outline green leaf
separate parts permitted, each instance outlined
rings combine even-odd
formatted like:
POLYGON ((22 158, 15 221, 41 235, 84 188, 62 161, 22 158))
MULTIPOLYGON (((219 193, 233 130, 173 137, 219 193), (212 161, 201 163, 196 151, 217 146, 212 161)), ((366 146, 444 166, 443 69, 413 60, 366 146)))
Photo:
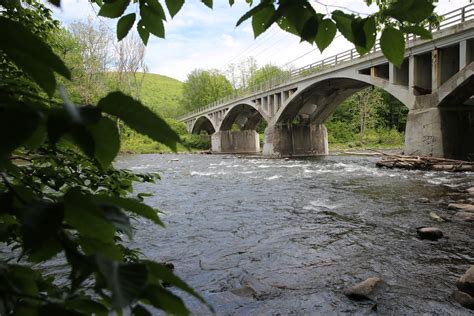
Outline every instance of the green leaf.
POLYGON ((63 250, 62 246, 56 241, 52 239, 49 240, 41 244, 41 247, 36 249, 32 249, 28 254, 28 260, 32 262, 37 263, 43 262, 49 260, 63 250))
POLYGON ((31 269, 27 267, 18 265, 8 265, 8 272, 7 277, 9 282, 14 285, 14 289, 19 293, 26 295, 35 296, 39 296, 39 290, 36 282, 37 274, 31 269))
POLYGON ((46 138, 47 133, 46 126, 46 121, 44 117, 40 117, 37 127, 31 136, 24 144, 25 147, 31 150, 35 150, 39 148, 42 145, 46 138))
POLYGON ((431 32, 420 26, 414 25, 415 26, 410 26, 402 27, 401 29, 404 33, 411 34, 409 33, 414 34, 419 36, 423 39, 432 39, 432 35, 431 32))
MULTIPOLYGON (((277 10, 282 17, 278 21, 280 28, 288 32, 301 37, 301 35, 305 30, 305 28, 309 20, 315 16, 311 11, 300 5, 293 5, 282 10, 281 7, 277 10)), ((317 32, 317 25, 315 30, 312 31, 317 32)), ((318 15, 317 14, 318 18, 322 15, 318 15)), ((308 28, 306 31, 308 32, 308 28)), ((314 21, 313 24, 314 27, 314 21)))
POLYGON ((183 302, 180 298, 169 291, 165 289, 158 285, 152 284, 146 287, 143 292, 142 297, 150 302, 154 306, 162 310, 168 314, 175 315, 188 315, 190 314, 183 302))
POLYGON ((260 11, 265 9, 269 4, 263 1, 262 2, 244 14, 238 21, 236 25, 237 26, 238 26, 245 21, 256 14, 260 11))
POLYGON ((336 23, 337 28, 346 39, 354 44, 357 51, 362 55, 370 51, 375 43, 376 38, 375 17, 371 16, 363 19, 354 15, 350 15, 343 12, 339 10, 335 10, 332 15, 333 19, 336 23))
POLYGON ((363 38, 364 45, 357 45, 356 43, 356 48, 358 52, 358 53, 362 55, 367 53, 372 49, 375 44, 376 40, 376 26, 375 17, 371 16, 361 20, 362 30, 361 29, 362 35, 361 33, 360 38, 363 38))
POLYGON ((147 6, 141 4, 140 9, 140 13, 143 23, 147 30, 148 31, 158 37, 163 38, 165 37, 165 31, 163 23, 163 21, 159 15, 154 10, 147 6))
POLYGON ((149 39, 150 33, 146 28, 143 22, 143 20, 140 20, 137 25, 137 30, 142 41, 145 46, 147 45, 149 39))
POLYGON ((405 42, 403 33, 399 30, 392 27, 386 27, 383 31, 381 36, 380 43, 383 54, 387 57, 387 59, 395 65, 399 67, 403 62, 404 58, 405 46, 405 42))
POLYGON ((79 239, 79 243, 82 249, 86 255, 99 255, 106 256, 114 260, 121 260, 123 256, 121 251, 119 247, 112 241, 107 242, 94 238, 90 238, 82 235, 79 239))
POLYGON ((88 315, 92 315, 105 316, 109 315, 109 312, 106 306, 101 303, 94 301, 91 299, 81 296, 81 297, 66 301, 65 305, 68 309, 81 312, 88 315))
POLYGON ((21 224, 21 230, 23 238, 23 245, 25 250, 35 250, 44 247, 46 243, 54 237, 61 227, 64 216, 64 210, 62 204, 46 202, 35 202, 19 211, 19 220, 21 224))
POLYGON ((151 316, 152 314, 143 306, 139 304, 137 304, 132 310, 132 315, 135 316, 151 316))
POLYGON ((123 121, 130 127, 138 132, 148 136, 154 140, 162 143, 174 150, 176 150, 176 145, 180 140, 179 136, 176 133, 167 123, 148 108, 143 105, 138 101, 120 92, 113 92, 100 100, 98 104, 99 108, 105 112, 119 118, 123 121))
POLYGON ((325 19, 320 22, 317 33, 316 38, 316 43, 320 51, 323 52, 330 44, 333 40, 336 34, 337 30, 335 23, 331 20, 329 19, 325 19))
POLYGON ((22 103, 15 103, 1 104, 0 102, 0 157, 6 156, 23 144, 27 142, 34 134, 39 124, 40 118, 37 112, 34 111, 22 103))
POLYGON ((352 28, 352 22, 354 18, 354 16, 345 13, 339 10, 335 10, 332 14, 332 18, 336 23, 337 28, 346 39, 351 42, 354 43, 355 40, 352 28))
POLYGON ((255 39, 256 38, 262 33, 266 31, 271 24, 273 15, 275 14, 275 10, 273 6, 274 5, 269 5, 260 10, 254 14, 252 20, 252 24, 254 35, 255 39))
POLYGON ((382 12, 385 15, 390 16, 400 21, 404 21, 412 23, 420 23, 431 16, 435 7, 432 0, 398 0, 390 2, 389 8, 382 12))
POLYGON ((98 15, 110 18, 117 18, 123 15, 130 2, 130 0, 112 0, 104 3, 101 7, 99 11, 98 15))
POLYGON ((169 268, 162 264, 157 263, 152 261, 145 261, 147 265, 149 271, 150 277, 158 279, 166 283, 168 283, 184 291, 193 296, 203 303, 207 304, 205 300, 196 292, 189 286, 172 272, 169 268))
POLYGON ((83 194, 78 189, 72 189, 64 196, 65 210, 65 219, 67 223, 79 231, 82 235, 93 238, 96 238, 105 242, 108 241, 113 241, 115 233, 115 226, 107 219, 106 219, 101 209, 95 205, 91 199, 91 196, 83 194))
POLYGON ((72 122, 70 118, 64 109, 53 108, 49 113, 47 121, 47 132, 48 138, 52 144, 54 144, 59 141, 60 138, 72 128, 72 122))
POLYGON ((117 37, 118 41, 119 41, 126 37, 130 30, 133 26, 136 18, 136 14, 135 13, 131 13, 120 18, 117 24, 117 37))
POLYGON ((119 309, 125 307, 137 299, 138 299, 146 284, 148 276, 148 271, 146 265, 141 263, 133 264, 122 264, 104 257, 97 257, 96 260, 100 271, 105 278, 109 289, 112 293, 112 302, 114 307, 119 309))
POLYGON ((0 42, 0 50, 20 68, 32 78, 48 95, 52 96, 56 87, 56 80, 54 76, 54 71, 70 80, 71 75, 69 70, 64 63, 41 38, 35 35, 29 30, 19 23, 8 18, 0 17, 0 36, 2 39, 0 42))
POLYGON ((321 20, 321 16, 319 15, 315 15, 311 17, 310 17, 305 24, 301 33, 300 34, 301 39, 306 41, 311 44, 315 42, 317 34, 319 28, 319 24, 321 20))
POLYGON ((115 227, 118 231, 125 233, 131 240, 132 236, 132 228, 131 226, 129 217, 125 214, 118 208, 114 206, 105 206, 103 207, 102 207, 104 214, 105 218, 111 222, 115 227))
POLYGON ((184 0, 166 0, 166 5, 168 9, 171 16, 172 17, 174 17, 181 9, 184 3, 184 0))
POLYGON ((99 203, 106 204, 116 206, 122 208, 127 211, 134 213, 148 219, 161 226, 165 226, 159 218, 157 211, 151 207, 137 200, 130 198, 125 198, 113 196, 95 195, 94 198, 95 202, 101 204, 99 203))
POLYGON ((161 4, 156 0, 144 0, 149 7, 163 20, 166 20, 166 15, 161 4))
POLYGON ((212 9, 213 7, 213 0, 201 0, 206 6, 212 9))
POLYGON ((103 116, 97 124, 92 125, 88 128, 92 135, 95 146, 94 156, 99 162, 103 168, 108 167, 117 155, 119 151, 120 147, 120 136, 116 124, 110 118, 103 116))

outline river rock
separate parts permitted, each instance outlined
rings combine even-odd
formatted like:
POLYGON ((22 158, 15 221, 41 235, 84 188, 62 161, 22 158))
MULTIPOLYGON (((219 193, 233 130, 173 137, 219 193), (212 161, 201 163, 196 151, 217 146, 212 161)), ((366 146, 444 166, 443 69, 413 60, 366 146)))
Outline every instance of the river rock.
POLYGON ((461 211, 474 213, 474 205, 472 204, 457 204, 453 203, 448 205, 448 209, 455 210, 461 210, 461 211))
POLYGON ((416 201, 420 203, 428 203, 431 201, 427 198, 423 197, 422 198, 418 198, 416 201))
POLYGON ((429 215, 433 220, 440 222, 444 222, 446 220, 444 219, 437 214, 433 212, 430 212, 429 215))
POLYGON ((472 187, 468 189, 467 188, 467 192, 472 196, 474 196, 474 187, 472 187))
POLYGON ((418 229, 417 227, 417 232, 420 238, 423 239, 434 240, 434 241, 439 239, 444 236, 441 230, 435 227, 419 227, 418 229))
POLYGON ((474 297, 464 292, 460 291, 455 291, 453 296, 456 301, 464 307, 474 310, 474 297))
POLYGON ((459 212, 455 214, 454 217, 463 221, 470 222, 474 222, 474 213, 468 212, 459 212))
POLYGON ((384 284, 384 280, 382 278, 378 277, 373 277, 366 279, 366 280, 355 285, 348 289, 345 294, 349 297, 355 299, 370 299, 370 296, 378 289, 384 284))
POLYGON ((468 294, 472 296, 474 296, 474 266, 473 264, 466 272, 457 282, 456 284, 459 290, 468 294))

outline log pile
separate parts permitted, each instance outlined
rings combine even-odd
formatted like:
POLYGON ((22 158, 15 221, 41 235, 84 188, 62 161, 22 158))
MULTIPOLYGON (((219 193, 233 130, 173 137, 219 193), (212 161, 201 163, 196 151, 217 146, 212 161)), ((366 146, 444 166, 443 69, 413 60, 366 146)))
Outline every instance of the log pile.
POLYGON ((463 172, 470 171, 474 172, 474 162, 458 160, 439 158, 418 156, 396 155, 392 155, 384 154, 384 158, 380 161, 376 163, 377 167, 394 168, 398 168, 412 170, 446 171, 455 172, 463 172))

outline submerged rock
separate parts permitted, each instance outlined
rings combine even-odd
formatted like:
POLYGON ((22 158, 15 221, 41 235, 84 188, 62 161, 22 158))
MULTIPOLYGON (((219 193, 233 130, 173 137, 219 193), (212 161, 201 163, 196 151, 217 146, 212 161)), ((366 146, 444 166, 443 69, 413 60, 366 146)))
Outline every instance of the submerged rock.
POLYGON ((453 203, 448 205, 448 209, 455 210, 460 210, 466 212, 470 212, 474 213, 474 205, 472 204, 459 204, 453 203))
POLYGON ((468 294, 472 296, 474 295, 474 266, 473 264, 466 272, 457 282, 457 286, 459 290, 468 294))
POLYGON ((455 291, 454 294, 454 299, 460 304, 464 307, 474 310, 474 297, 464 292, 460 291, 455 291))
POLYGON ((420 238, 423 239, 433 240, 435 241, 443 237, 443 233, 439 228, 433 227, 419 227, 418 229, 417 227, 417 232, 420 238))
POLYGON ((378 277, 371 277, 362 282, 359 283, 348 289, 345 294, 349 297, 355 299, 370 299, 370 296, 384 284, 384 280, 382 278, 378 277))
POLYGON ((459 212, 454 215, 455 218, 468 222, 474 222, 474 213, 468 212, 459 212))
POLYGON ((423 197, 422 198, 418 198, 416 201, 420 203, 428 203, 431 201, 427 198, 423 197))

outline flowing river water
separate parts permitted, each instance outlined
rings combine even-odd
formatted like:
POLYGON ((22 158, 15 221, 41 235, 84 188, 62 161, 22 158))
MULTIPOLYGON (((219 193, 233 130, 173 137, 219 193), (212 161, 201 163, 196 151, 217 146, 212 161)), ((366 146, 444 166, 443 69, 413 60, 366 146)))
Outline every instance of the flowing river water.
MULTIPOLYGON (((190 155, 132 155, 121 157, 116 166, 139 172, 159 172, 163 178, 157 184, 138 184, 135 191, 155 194, 146 201, 165 212, 162 218, 168 227, 163 229, 147 222, 135 223, 138 230, 132 246, 140 247, 148 258, 163 262, 174 262, 176 273, 203 296, 215 308, 217 315, 360 314, 409 314, 470 315, 474 313, 456 303, 452 297, 456 281, 474 262, 474 224, 460 221, 437 223, 429 217, 430 212, 449 217, 454 211, 447 211, 447 204, 465 197, 465 189, 474 186, 474 173, 427 172, 379 169, 375 167, 376 158, 336 156, 304 160, 275 160, 228 156, 190 155), (383 291, 370 301, 352 301, 343 292, 352 285, 373 276, 382 277, 386 283, 383 291), (416 227, 433 225, 443 230, 445 237, 436 242, 417 239, 416 227)), ((192 312, 198 315, 211 314, 207 308, 195 300, 179 292, 192 312)))

